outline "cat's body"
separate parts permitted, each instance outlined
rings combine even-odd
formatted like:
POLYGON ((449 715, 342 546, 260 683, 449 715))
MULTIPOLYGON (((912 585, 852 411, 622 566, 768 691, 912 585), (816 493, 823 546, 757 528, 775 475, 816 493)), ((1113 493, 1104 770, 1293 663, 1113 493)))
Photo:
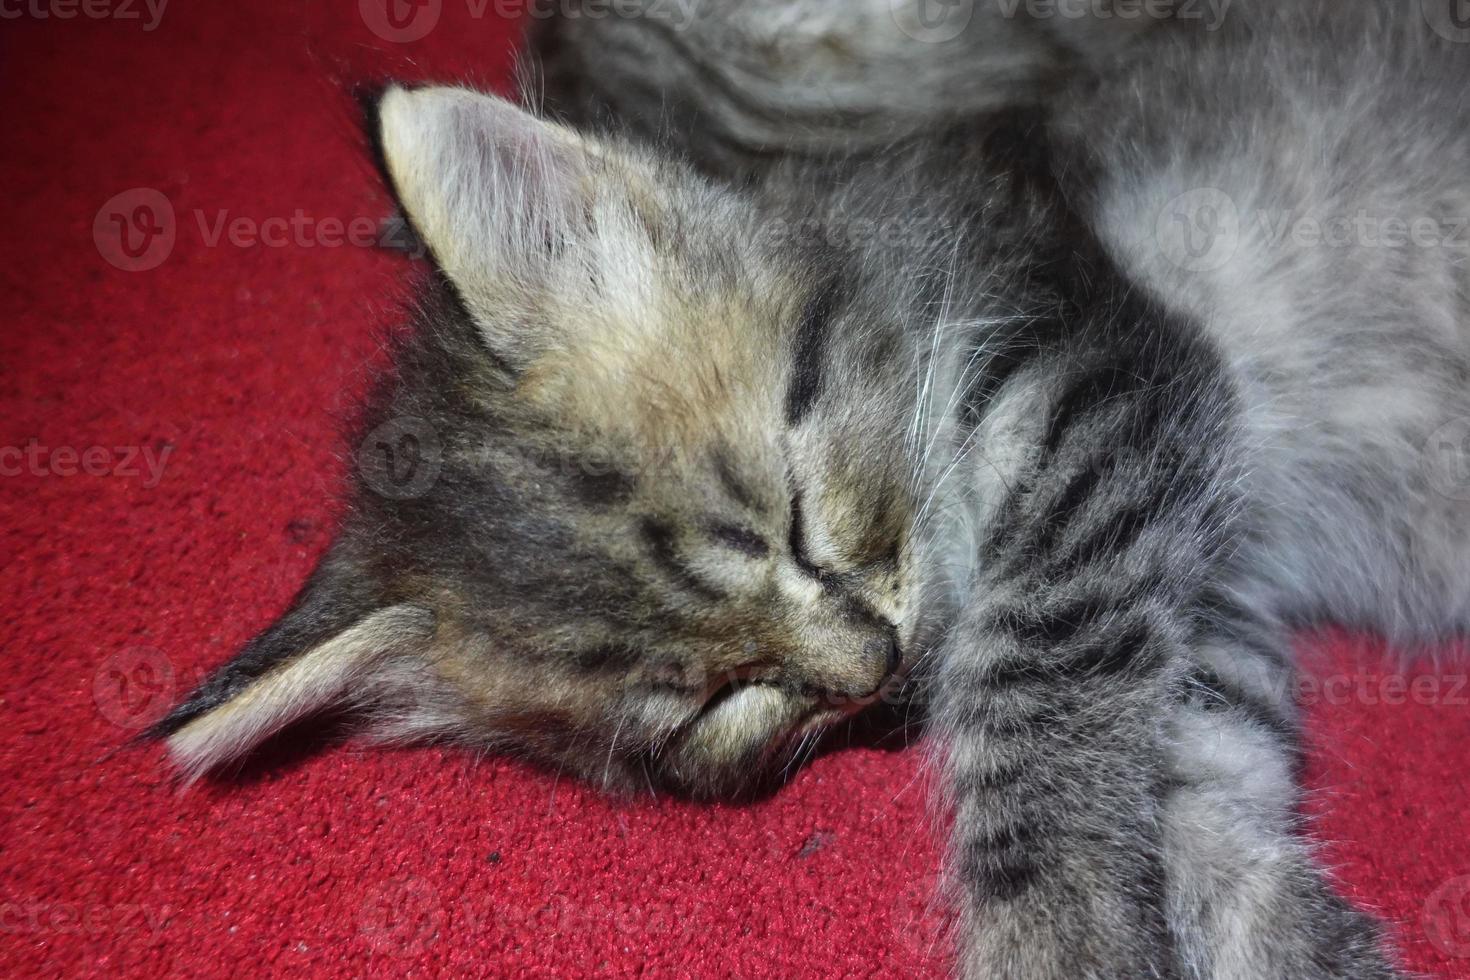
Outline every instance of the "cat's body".
MULTIPOLYGON (((1251 428, 1272 455, 1253 468, 1269 483, 1251 494, 1288 509, 1270 533, 1291 536, 1276 552, 1267 604, 1295 619, 1367 625, 1413 644, 1470 627, 1470 541, 1463 503, 1430 485, 1454 480, 1420 456, 1434 430, 1465 415, 1470 297, 1470 182, 1456 165, 1470 149, 1466 46, 1437 35, 1434 5, 1237 2, 1198 21, 1055 16, 1028 24, 1025 4, 980 3, 954 41, 969 61, 958 68, 950 46, 918 42, 895 27, 889 3, 859 3, 839 13, 819 1, 779 3, 784 19, 739 4, 740 16, 705 7, 711 22, 676 42, 669 32, 636 19, 559 22, 551 89, 584 124, 609 119, 662 143, 674 138, 699 164, 727 178, 789 183, 782 167, 816 189, 835 149, 871 156, 920 127, 939 133, 976 110, 1037 103, 1061 158, 1062 189, 1131 280, 1205 327, 1253 390, 1251 428), (911 68, 916 90, 939 89, 926 114, 914 115, 915 91, 875 79, 865 88, 848 79, 863 62, 820 55, 855 45, 864 28, 882 80, 911 68), (729 105, 762 51, 767 101, 700 115, 699 107, 729 105), (688 64, 651 57, 672 49, 710 60, 702 85, 690 85, 688 64), (929 78, 933 63, 983 80, 929 78), (804 114, 800 106, 826 102, 828 115, 804 114), (1088 72, 1055 67, 1079 60, 1093 65, 1088 72)), ((848 192, 834 196, 848 226, 863 215, 848 192)))
POLYGON ((754 768, 887 689, 895 667, 927 700, 955 820, 952 879, 965 912, 961 970, 973 977, 1391 977, 1374 925, 1335 896, 1314 864, 1295 810, 1298 741, 1287 623, 1331 619, 1376 627, 1405 643, 1438 638, 1470 626, 1470 497, 1456 468, 1470 406, 1469 178, 1470 50, 1441 39, 1417 12, 1367 2, 1345 11, 1305 1, 1241 9, 1215 32, 1179 22, 1090 37, 1075 24, 1003 24, 1014 49, 992 61, 984 39, 932 61, 933 44, 842 33, 875 20, 869 3, 848 23, 820 4, 752 5, 740 17, 811 16, 764 68, 751 69, 750 20, 700 21, 684 36, 650 19, 560 20, 551 30, 553 92, 590 129, 608 123, 658 152, 554 129, 488 99, 445 90, 388 93, 379 124, 388 176, 444 275, 373 421, 413 420, 444 445, 433 483, 400 496, 366 478, 343 536, 294 610, 165 722, 176 757, 197 773, 306 712, 346 700, 376 707, 384 735, 444 735, 520 749, 617 786, 661 782, 705 795, 740 790, 754 768), (955 82, 927 115, 881 80, 926 73, 955 82), (676 131, 675 149, 738 190, 719 189, 660 159, 676 131), (792 111, 827 71, 839 113, 792 111), (765 80, 742 88, 731 65, 765 80))

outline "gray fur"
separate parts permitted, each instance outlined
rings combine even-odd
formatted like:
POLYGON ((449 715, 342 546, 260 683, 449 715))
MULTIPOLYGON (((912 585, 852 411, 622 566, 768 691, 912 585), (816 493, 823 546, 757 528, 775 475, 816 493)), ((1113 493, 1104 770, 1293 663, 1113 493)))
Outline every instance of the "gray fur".
POLYGON ((234 738, 314 707, 271 692, 324 692, 372 710, 388 736, 438 735, 528 753, 616 788, 658 783, 698 795, 738 794, 874 698, 900 692, 927 707, 954 822, 950 867, 964 922, 959 973, 976 979, 1394 977, 1375 923, 1334 894, 1296 814, 1299 741, 1288 628, 1329 619, 1379 628, 1401 642, 1432 641, 1467 627, 1470 515, 1452 463, 1467 405, 1466 246, 1315 245, 1264 233, 1297 216, 1434 218, 1444 234, 1469 210, 1467 54, 1437 35, 1417 4, 1236 1, 1219 21, 1034 20, 982 2, 966 30, 916 39, 908 5, 765 0, 736 7, 706 5, 677 27, 652 16, 553 20, 540 31, 548 106, 578 133, 466 91, 390 92, 381 126, 389 177, 439 272, 372 420, 418 418, 444 443, 440 478, 407 500, 359 485, 352 520, 295 608, 159 727, 195 770, 250 747, 234 738), (393 607, 416 634, 382 658, 361 657, 360 624, 393 607), (351 697, 315 653, 348 648, 374 671, 351 697), (1225 243, 1197 237, 1222 206, 1248 218, 1225 243))
MULTIPOLYGON (((1436 35, 1431 15, 1393 4, 1238 4, 1216 32, 1178 23, 1146 25, 1119 58, 1116 38, 1097 40, 1053 95, 1055 59, 1039 57, 1017 97, 1055 105, 1049 136, 1070 198, 1127 277, 1202 328, 1231 391, 1216 430, 1187 432, 1213 449, 1186 486, 1219 504, 1212 520, 1158 508, 1150 558, 1131 562, 1125 540, 1096 563, 1103 575, 1065 566, 1054 581, 1037 550, 963 552, 971 570, 958 587, 959 613, 935 659, 940 743, 957 813, 954 864, 968 902, 963 973, 978 976, 1388 976, 1374 926, 1338 899, 1316 869, 1295 817, 1297 735, 1286 624, 1337 621, 1376 629, 1410 646, 1466 629, 1470 515, 1455 464, 1464 449, 1470 186, 1470 63, 1463 48, 1436 35), (1074 623, 1065 610, 1090 591, 1149 611, 1149 641, 1170 648, 1158 670, 1097 690, 1048 666, 1068 644, 1102 643, 1123 612, 1074 623), (1239 226, 1200 254, 1177 221, 1209 219, 1203 208, 1224 203, 1239 226), (1451 240, 1441 244, 1384 245, 1388 219, 1421 220, 1451 240), (996 627, 1019 609, 1054 627, 1033 652, 1023 636, 996 627), (1314 244, 1311 223, 1367 217, 1349 244, 1314 244), (1128 578, 1173 566, 1199 577, 1176 595, 1128 578), (997 659, 1014 662, 999 692, 985 672, 997 659)), ((1008 381, 975 442, 980 464, 949 496, 974 531, 965 540, 1023 539, 1035 518, 996 501, 1050 492, 1106 457, 1116 433, 1098 433, 1081 451, 1095 461, 1037 464, 1031 433, 1058 372, 1033 365, 1031 378, 1008 381)), ((700 115, 690 150, 714 172, 781 184, 784 169, 822 168, 799 119, 793 137, 774 141, 756 113, 700 115), (801 162, 769 168, 760 157, 779 141, 781 155, 801 162)), ((1094 482, 1087 512, 1072 521, 1095 531, 1098 520, 1135 499, 1150 479, 1146 462, 1175 468, 1188 449, 1152 442, 1094 482)), ((917 118, 896 104, 850 119, 850 131, 831 138, 827 152, 865 154, 917 118)), ((889 44, 871 69, 871 101, 891 98, 881 78, 928 69, 926 46, 889 44)), ((940 100, 915 125, 940 129, 992 104, 940 100)), ((618 107, 622 124, 652 134, 669 111, 667 102, 618 107)), ((786 65, 800 56, 768 60, 766 86, 807 91, 786 65)), ((727 104, 685 77, 673 102, 701 107, 727 104)), ((992 76, 984 51, 962 66, 941 68, 962 82, 992 76)), ((615 104, 630 64, 603 64, 602 89, 615 104)), ((1013 25, 1041 45, 1057 38, 1055 21, 1013 25)), ((863 206, 847 191, 837 207, 849 221, 863 206)), ((708 49, 730 49, 731 37, 706 34, 708 49)))

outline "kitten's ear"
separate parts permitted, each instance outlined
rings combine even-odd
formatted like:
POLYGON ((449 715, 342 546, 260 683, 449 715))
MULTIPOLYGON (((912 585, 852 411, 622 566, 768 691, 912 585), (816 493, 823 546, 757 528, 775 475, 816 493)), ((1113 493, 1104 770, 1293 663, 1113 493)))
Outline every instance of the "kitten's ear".
POLYGON ((631 200, 639 195, 645 203, 657 192, 629 155, 534 115, 502 99, 455 87, 389 88, 376 104, 376 138, 385 171, 404 213, 497 351, 516 361, 519 347, 534 346, 538 338, 525 335, 545 319, 523 315, 540 309, 548 299, 575 303, 588 282, 627 272, 628 264, 639 262, 648 246, 647 227, 641 227, 631 200))
POLYGON ((166 739, 169 753, 187 781, 241 755, 295 721, 332 707, 373 707, 408 693, 403 683, 415 651, 423 648, 434 630, 431 612, 413 605, 383 605, 374 601, 364 571, 338 549, 323 559, 287 612, 146 733, 149 738, 166 739))

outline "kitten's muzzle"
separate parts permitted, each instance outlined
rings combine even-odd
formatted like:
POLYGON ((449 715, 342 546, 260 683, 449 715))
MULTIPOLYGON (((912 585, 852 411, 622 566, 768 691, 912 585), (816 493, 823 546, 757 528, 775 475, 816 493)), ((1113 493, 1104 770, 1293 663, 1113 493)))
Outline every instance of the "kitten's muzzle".
POLYGON ((884 683, 898 672, 903 660, 903 655, 901 647, 896 636, 890 636, 885 644, 881 641, 875 641, 881 646, 886 646, 884 652, 886 665, 884 683))
POLYGON ((749 664, 731 671, 712 684, 695 716, 648 761, 649 771, 664 788, 701 798, 723 798, 741 795, 764 778, 768 768, 782 759, 781 748, 792 746, 794 738, 829 727, 875 703, 902 671, 903 652, 894 630, 880 630, 863 637, 844 637, 845 643, 830 643, 814 652, 810 648, 779 665, 768 662, 749 664))
POLYGON ((900 670, 903 662, 903 653, 897 637, 891 636, 871 638, 864 643, 862 653, 863 662, 874 665, 882 663, 882 673, 871 687, 865 690, 857 690, 837 688, 823 688, 817 692, 817 699, 824 707, 833 707, 850 712, 855 712, 875 702, 900 670))
POLYGON ((877 697, 884 687, 897 672, 902 662, 902 651, 895 636, 870 639, 865 645, 863 655, 865 660, 875 664, 881 662, 884 666, 882 675, 877 684, 866 693, 854 695, 855 700, 868 701, 877 697))

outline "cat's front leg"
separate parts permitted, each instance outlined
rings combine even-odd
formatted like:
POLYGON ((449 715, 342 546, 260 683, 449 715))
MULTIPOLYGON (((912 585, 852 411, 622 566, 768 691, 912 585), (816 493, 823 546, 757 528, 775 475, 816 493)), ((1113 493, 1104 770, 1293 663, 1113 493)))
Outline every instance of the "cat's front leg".
POLYGON ((1166 616, 1144 604, 1098 605, 1084 593, 1039 595, 1009 590, 978 606, 979 614, 960 637, 976 654, 966 665, 951 664, 944 679, 945 767, 955 811, 951 861, 963 902, 962 974, 979 980, 1041 980, 1182 977, 1167 920, 1162 802, 1168 777, 1160 721, 1176 643, 1166 616))
MULTIPOLYGON (((965 895, 964 974, 980 978, 1179 976, 1191 980, 1259 980, 1273 976, 1320 980, 1387 980, 1398 975, 1386 953, 1378 924, 1336 895, 1303 836, 1295 779, 1299 752, 1287 647, 1282 633, 1235 604, 1228 590, 1207 590, 1196 608, 1194 632, 1165 673, 1166 689, 1106 690, 1086 682, 1072 695, 1007 692, 951 736, 947 758, 957 806, 954 858, 965 895), (1078 697, 1099 699, 1085 721, 1075 709, 1078 697)), ((1016 640, 992 636, 997 648, 1016 640)), ((1097 649, 1108 645, 1098 629, 1097 649)))
POLYGON ((1038 352, 987 400, 972 438, 986 448, 991 484, 981 486, 982 534, 962 613, 942 650, 934 688, 944 767, 955 813, 951 865, 963 902, 962 973, 979 980, 1388 976, 1369 924, 1332 895, 1293 832, 1285 680, 1256 673, 1278 699, 1259 711, 1229 698, 1244 680, 1229 670, 1255 648, 1236 618, 1222 618, 1222 584, 1236 571, 1246 521, 1235 395, 1217 359, 1188 329, 1144 307, 1129 320, 1148 325, 1133 333, 1079 342, 1063 353, 1038 352), (1206 768, 1189 751, 1219 746, 1224 735, 1256 764, 1206 768), (1275 711, 1283 730, 1268 730, 1275 711))
POLYGON ((955 811, 951 868, 963 898, 962 973, 987 980, 1104 980, 1184 976, 1167 920, 1163 801, 1168 793, 1167 707, 1184 671, 1197 598, 1231 544, 1236 512, 1234 398, 1213 354, 1180 326, 1145 308, 1138 315, 1149 333, 1077 341, 1065 352, 1038 352, 989 399, 973 435, 993 476, 976 501, 983 529, 962 612, 943 649, 934 688, 944 767, 955 811))

